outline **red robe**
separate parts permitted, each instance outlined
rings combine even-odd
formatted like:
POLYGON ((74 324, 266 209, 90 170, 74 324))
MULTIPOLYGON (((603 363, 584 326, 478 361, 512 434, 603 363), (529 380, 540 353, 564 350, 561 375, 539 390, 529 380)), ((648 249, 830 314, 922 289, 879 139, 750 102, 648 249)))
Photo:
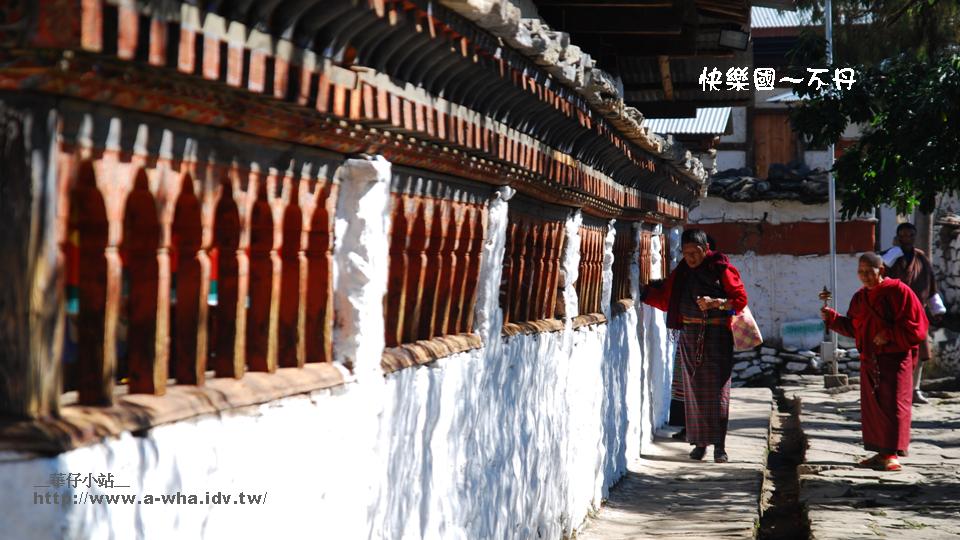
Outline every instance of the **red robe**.
POLYGON ((865 449, 885 454, 906 455, 909 444, 913 385, 912 374, 918 358, 918 346, 926 337, 928 323, 923 306, 911 289, 900 280, 888 278, 872 289, 862 288, 852 298, 847 315, 843 317, 833 310, 829 310, 826 323, 831 330, 855 339, 860 356, 861 421, 865 449), (873 339, 881 331, 885 332, 890 342, 881 346, 874 345, 873 339))
MULTIPOLYGON (((717 252, 709 251, 698 269, 690 269, 682 260, 664 283, 653 284, 644 291, 642 301, 656 308, 667 312, 667 327, 679 330, 672 397, 683 403, 687 442, 700 446, 713 444, 723 448, 728 424, 730 383, 733 361, 733 337, 728 325, 683 325, 682 313, 702 319, 703 314, 696 305, 694 295, 700 294, 727 299, 731 310, 739 312, 747 305, 747 296, 738 272, 725 256, 717 252)), ((730 312, 709 309, 708 318, 729 317, 730 312)))

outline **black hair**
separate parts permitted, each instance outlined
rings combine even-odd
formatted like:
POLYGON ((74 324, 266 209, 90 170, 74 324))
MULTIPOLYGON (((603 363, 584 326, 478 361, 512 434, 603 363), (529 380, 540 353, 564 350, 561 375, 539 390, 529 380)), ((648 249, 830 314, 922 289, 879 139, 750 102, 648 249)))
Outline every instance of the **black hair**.
POLYGON ((695 228, 684 230, 681 237, 681 245, 691 243, 697 244, 705 249, 709 249, 710 243, 707 235, 703 230, 695 228))
POLYGON ((917 229, 915 225, 909 222, 905 222, 900 224, 899 224, 896 229, 896 234, 899 234, 901 230, 907 229, 911 230, 915 232, 917 231, 917 229))

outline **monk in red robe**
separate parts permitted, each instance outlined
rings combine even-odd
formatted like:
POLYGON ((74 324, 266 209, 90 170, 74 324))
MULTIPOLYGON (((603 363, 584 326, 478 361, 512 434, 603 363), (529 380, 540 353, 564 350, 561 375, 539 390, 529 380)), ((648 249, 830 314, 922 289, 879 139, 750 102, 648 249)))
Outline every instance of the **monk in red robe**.
POLYGON ((913 291, 900 280, 885 277, 883 259, 874 253, 866 253, 859 259, 858 276, 864 286, 853 295, 846 317, 839 314, 834 310, 824 306, 821 315, 830 330, 855 339, 860 355, 861 422, 864 445, 867 450, 878 452, 875 456, 861 462, 862 465, 890 471, 902 470, 897 456, 907 456, 910 434, 913 371, 918 361, 918 347, 926 338, 928 323, 923 306, 913 291))
POLYGON ((677 348, 678 366, 682 371, 683 401, 687 441, 696 447, 689 453, 691 458, 697 460, 703 459, 708 445, 714 445, 714 461, 725 464, 729 459, 724 449, 728 422, 730 389, 733 360, 733 339, 731 331, 731 316, 747 306, 747 296, 738 271, 723 254, 710 250, 705 232, 699 229, 687 229, 681 235, 681 248, 683 259, 665 281, 651 284, 641 292, 641 301, 667 313, 667 327, 679 333, 677 348))

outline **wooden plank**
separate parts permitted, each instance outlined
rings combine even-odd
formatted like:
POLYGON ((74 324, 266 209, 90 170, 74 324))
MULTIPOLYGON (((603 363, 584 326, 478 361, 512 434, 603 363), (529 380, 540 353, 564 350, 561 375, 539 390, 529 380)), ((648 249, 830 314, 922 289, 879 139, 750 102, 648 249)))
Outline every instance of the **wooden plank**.
POLYGON ((550 295, 544 307, 545 311, 542 317, 548 319, 554 318, 556 309, 556 301, 558 294, 559 271, 561 251, 564 242, 565 234, 563 223, 554 223, 551 228, 551 254, 548 260, 547 282, 551 285, 549 286, 550 295))
POLYGON ((537 290, 542 288, 542 278, 545 259, 547 229, 542 221, 537 221, 532 223, 530 236, 528 238, 528 250, 525 265, 525 269, 519 294, 520 312, 523 321, 531 321, 540 319, 540 306, 537 296, 537 290))
POLYGON ((446 201, 450 207, 445 224, 447 229, 445 233, 447 240, 445 244, 444 255, 441 261, 441 274, 438 286, 439 294, 437 311, 434 320, 435 335, 440 336, 456 333, 453 309, 454 305, 460 301, 463 291, 461 282, 465 265, 464 259, 467 240, 464 236, 467 230, 464 223, 466 209, 463 203, 446 201))
POLYGON ((474 220, 478 219, 480 212, 474 212, 473 205, 467 204, 461 204, 457 206, 460 213, 457 218, 457 240, 454 249, 454 255, 456 259, 456 272, 453 276, 451 296, 446 334, 454 334, 464 332, 466 315, 465 310, 472 306, 467 297, 469 288, 468 280, 472 278, 469 273, 471 266, 474 228, 474 220))

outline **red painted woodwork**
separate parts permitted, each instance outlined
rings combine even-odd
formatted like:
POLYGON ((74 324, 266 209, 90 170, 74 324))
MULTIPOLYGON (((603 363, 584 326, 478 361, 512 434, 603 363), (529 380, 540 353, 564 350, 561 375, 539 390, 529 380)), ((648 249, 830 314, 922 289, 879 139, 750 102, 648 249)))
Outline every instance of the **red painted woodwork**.
MULTIPOLYGON (((717 223, 697 225, 714 238, 720 251, 729 254, 741 254, 751 251, 759 255, 820 255, 829 253, 829 224, 825 222, 797 222, 774 224, 764 222, 758 223, 740 222, 738 223, 717 223)), ((875 245, 875 223, 870 221, 837 222, 837 253, 858 253, 873 250, 875 245)))

